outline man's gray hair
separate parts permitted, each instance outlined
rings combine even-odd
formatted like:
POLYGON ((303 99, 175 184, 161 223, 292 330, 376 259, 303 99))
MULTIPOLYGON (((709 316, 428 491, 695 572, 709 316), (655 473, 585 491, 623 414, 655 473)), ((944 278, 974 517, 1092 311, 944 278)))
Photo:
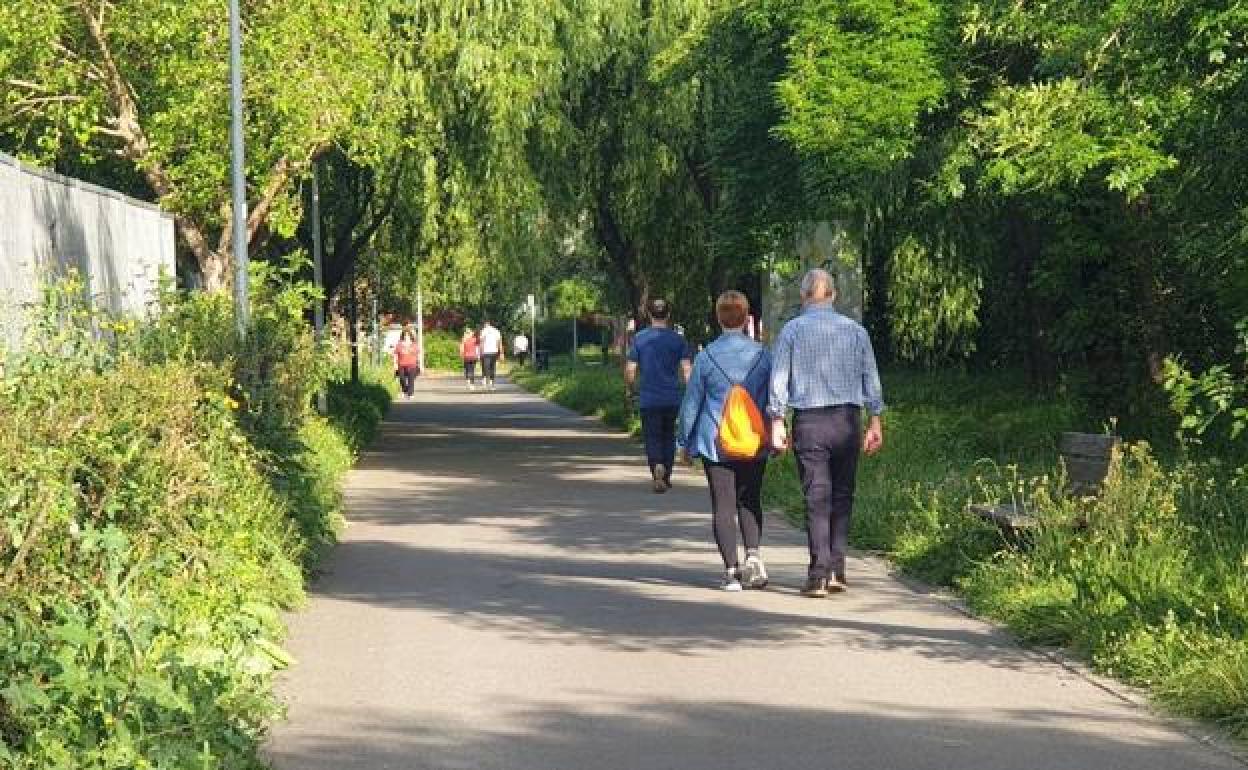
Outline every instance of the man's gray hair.
POLYGON ((831 296, 837 290, 835 279, 827 270, 820 268, 812 268, 805 273, 800 284, 800 292, 803 297, 809 297, 813 295, 817 287, 821 285, 825 286, 827 295, 831 296))

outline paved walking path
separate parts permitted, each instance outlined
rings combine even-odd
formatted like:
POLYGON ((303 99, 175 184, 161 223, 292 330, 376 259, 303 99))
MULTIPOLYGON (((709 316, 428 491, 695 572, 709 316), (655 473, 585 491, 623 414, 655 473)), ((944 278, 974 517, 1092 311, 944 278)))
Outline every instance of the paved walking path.
POLYGON ((490 394, 464 392, 456 379, 425 379, 412 403, 396 403, 381 437, 348 481, 349 529, 313 588, 312 605, 294 619, 291 649, 300 662, 283 683, 290 721, 278 726, 267 751, 278 770, 609 770, 864 769, 877 770, 1189 770, 1244 767, 1069 671, 1016 647, 995 630, 908 589, 871 561, 851 561, 852 593, 823 601, 796 595, 806 565, 801 539, 778 523, 768 529, 772 590, 731 595, 712 590, 718 570, 702 479, 683 469, 671 494, 652 495, 638 448, 624 438, 509 386, 490 394))

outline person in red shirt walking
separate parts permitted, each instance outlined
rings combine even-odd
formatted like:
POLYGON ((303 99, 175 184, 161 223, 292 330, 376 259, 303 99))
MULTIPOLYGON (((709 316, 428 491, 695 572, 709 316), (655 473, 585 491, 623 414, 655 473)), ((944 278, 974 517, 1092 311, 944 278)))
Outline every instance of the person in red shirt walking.
POLYGON ((405 397, 410 399, 414 392, 415 377, 420 374, 420 365, 421 351, 410 326, 405 326, 401 334, 400 338, 394 349, 394 362, 401 389, 405 397))
POLYGON ((480 346, 476 334, 470 329, 465 329, 460 345, 460 354, 464 369, 464 375, 470 390, 475 390, 476 380, 475 374, 477 362, 480 357, 480 346))

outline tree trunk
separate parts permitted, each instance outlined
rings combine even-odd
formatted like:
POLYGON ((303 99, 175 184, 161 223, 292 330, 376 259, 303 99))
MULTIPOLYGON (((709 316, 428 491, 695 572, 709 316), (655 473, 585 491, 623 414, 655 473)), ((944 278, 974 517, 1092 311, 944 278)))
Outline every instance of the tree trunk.
POLYGON ((888 310, 889 294, 889 264, 893 249, 892 240, 886 236, 885 222, 883 216, 872 218, 869 214, 865 219, 862 247, 863 265, 866 289, 863 310, 864 324, 870 334, 877 358, 882 361, 892 361, 894 356, 892 326, 888 310))
POLYGON ((1049 337, 1052 331, 1046 297, 1038 297, 1033 285, 1036 269, 1040 261, 1042 246, 1040 225, 1021 202, 1011 202, 1006 215, 1006 231, 1013 277, 1022 325, 1023 357, 1028 375, 1034 385, 1048 387, 1057 382, 1058 365, 1049 337))
POLYGON ((216 251, 205 251, 198 259, 198 263, 203 290, 207 292, 215 292, 224 291, 230 286, 230 267, 231 261, 228 256, 216 251))

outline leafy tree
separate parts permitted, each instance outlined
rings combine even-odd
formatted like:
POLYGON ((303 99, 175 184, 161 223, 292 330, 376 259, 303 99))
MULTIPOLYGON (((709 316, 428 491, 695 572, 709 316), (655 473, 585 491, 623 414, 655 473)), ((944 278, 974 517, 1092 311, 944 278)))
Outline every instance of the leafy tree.
MULTIPOLYGON (((174 214, 182 242, 193 257, 205 287, 219 290, 228 281, 232 233, 229 188, 227 13, 223 3, 197 0, 172 4, 158 0, 128 0, 113 2, 13 0, 0 9, 0 143, 37 160, 73 167, 76 174, 107 183, 119 168, 174 214)), ((249 192, 248 239, 255 246, 272 231, 290 234, 297 220, 298 200, 294 182, 317 157, 336 144, 350 153, 363 152, 394 129, 388 30, 373 5, 339 0, 302 0, 298 2, 245 2, 245 86, 249 192)))

